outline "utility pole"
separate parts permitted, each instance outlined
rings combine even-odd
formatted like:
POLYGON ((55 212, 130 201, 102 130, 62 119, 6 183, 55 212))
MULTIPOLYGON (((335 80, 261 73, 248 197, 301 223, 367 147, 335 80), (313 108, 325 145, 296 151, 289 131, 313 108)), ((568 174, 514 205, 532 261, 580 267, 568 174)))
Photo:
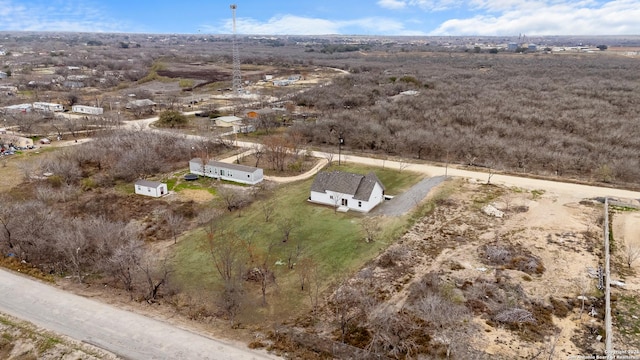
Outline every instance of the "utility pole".
POLYGON ((235 96, 236 96, 242 91, 241 74, 239 52, 237 41, 236 24, 236 14, 237 4, 231 4, 230 9, 232 10, 233 22, 233 27, 232 50, 232 59, 233 63, 232 72, 232 89, 235 96))
POLYGON ((339 167, 341 164, 341 148, 344 143, 344 139, 341 133, 339 136, 339 159, 338 157, 339 163, 339 167))

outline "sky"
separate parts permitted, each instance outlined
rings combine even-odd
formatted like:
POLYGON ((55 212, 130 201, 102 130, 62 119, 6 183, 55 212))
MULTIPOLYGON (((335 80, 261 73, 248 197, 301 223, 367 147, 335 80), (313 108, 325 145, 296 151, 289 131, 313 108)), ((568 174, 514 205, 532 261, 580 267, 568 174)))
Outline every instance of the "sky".
MULTIPOLYGON (((555 35, 640 35, 640 0, 400 0, 259 0, 249 1, 237 0, 236 24, 237 34, 270 35, 412 35, 435 36, 516 36, 523 34, 530 36, 555 35)), ((232 1, 206 0, 0 0, 0 31, 51 31, 174 34, 231 34, 233 30, 231 5, 232 1)))

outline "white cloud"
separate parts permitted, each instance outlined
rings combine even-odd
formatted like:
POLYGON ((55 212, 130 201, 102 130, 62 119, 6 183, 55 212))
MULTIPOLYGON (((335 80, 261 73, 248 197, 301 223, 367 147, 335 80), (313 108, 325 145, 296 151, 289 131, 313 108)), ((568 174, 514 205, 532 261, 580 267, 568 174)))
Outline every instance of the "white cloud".
MULTIPOLYGON (((335 20, 304 17, 292 15, 278 15, 263 22, 252 18, 240 18, 236 20, 236 28, 238 33, 245 34, 268 35, 316 35, 339 34, 404 35, 425 35, 424 32, 416 31, 405 29, 404 23, 393 19, 372 17, 349 20, 335 20)), ((231 20, 227 20, 220 26, 201 26, 206 31, 216 33, 232 33, 232 24, 231 20)))
POLYGON ((618 0, 602 3, 597 3, 590 1, 571 2, 567 1, 539 1, 535 2, 512 0, 489 1, 483 0, 473 0, 474 5, 487 11, 469 18, 451 19, 444 22, 429 35, 511 35, 521 33, 525 33, 529 35, 601 35, 634 34, 640 33, 640 24, 637 20, 640 16, 640 7, 636 0, 618 0))
POLYGON ((33 31, 97 32, 118 32, 132 30, 129 26, 104 16, 101 6, 94 3, 80 0, 64 1, 37 1, 27 4, 13 0, 0 0, 0 30, 33 31))
POLYGON ((380 7, 393 10, 402 10, 411 7, 417 7, 425 11, 442 11, 453 8, 463 6, 465 5, 465 2, 461 0, 379 0, 377 3, 380 7))
POLYGON ((376 3, 382 8, 396 10, 405 8, 407 6, 407 2, 402 0, 380 0, 376 3))

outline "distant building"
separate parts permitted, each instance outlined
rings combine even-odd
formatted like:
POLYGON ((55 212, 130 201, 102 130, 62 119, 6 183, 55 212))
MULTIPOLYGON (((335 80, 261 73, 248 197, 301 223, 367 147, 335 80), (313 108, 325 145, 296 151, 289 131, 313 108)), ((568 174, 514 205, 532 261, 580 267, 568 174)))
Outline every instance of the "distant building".
POLYGON ((137 194, 154 197, 160 197, 165 195, 168 193, 167 189, 167 185, 163 183, 155 181, 142 180, 138 180, 135 184, 135 194, 137 194))
POLYGON ((85 85, 83 82, 79 81, 72 81, 66 80, 68 81, 63 81, 62 85, 67 88, 76 89, 82 88, 86 86, 85 85))
POLYGON ((507 48, 508 51, 516 51, 518 48, 519 47, 517 43, 508 43, 507 48))
POLYGON ((3 108, 6 112, 11 113, 24 113, 32 111, 34 105, 30 104, 16 104, 18 105, 14 105, 6 106, 3 108))
POLYGON ((64 107, 60 104, 43 102, 35 102, 34 101, 33 106, 34 109, 47 111, 58 112, 64 111, 64 107))
POLYGON ((103 114, 104 110, 103 108, 99 107, 95 107, 83 105, 73 105, 72 107, 72 111, 78 113, 93 115, 99 115, 103 114))
POLYGON ((0 79, 4 79, 8 77, 8 74, 5 72, 0 71, 0 79))
POLYGON ((256 130, 255 126, 253 124, 249 124, 244 122, 241 123, 233 125, 233 132, 237 134, 238 133, 248 133, 255 132, 256 130))
POLYGON ((260 168, 236 164, 225 163, 218 161, 209 161, 206 165, 201 158, 195 158, 189 161, 189 169, 191 173, 212 178, 252 185, 262 182, 264 178, 262 169, 260 168))
POLYGON ((238 125, 242 123, 243 119, 239 117, 235 116, 223 116, 214 119, 215 125, 215 126, 222 127, 233 127, 234 125, 238 125))
POLYGON ((528 51, 531 52, 536 52, 537 50, 537 45, 535 44, 529 44, 527 48, 528 51))
POLYGON ((132 109, 146 107, 152 107, 158 104, 149 99, 141 99, 139 100, 133 100, 127 103, 126 108, 128 109, 132 109))

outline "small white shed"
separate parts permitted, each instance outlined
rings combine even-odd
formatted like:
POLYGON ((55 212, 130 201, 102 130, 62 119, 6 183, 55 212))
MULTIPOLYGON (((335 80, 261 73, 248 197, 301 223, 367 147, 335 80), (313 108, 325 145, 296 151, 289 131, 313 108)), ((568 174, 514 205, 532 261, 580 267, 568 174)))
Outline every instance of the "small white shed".
POLYGON ((138 180, 135 184, 135 193, 137 194, 154 197, 160 197, 166 195, 168 192, 167 188, 167 184, 155 181, 143 180, 138 180))

